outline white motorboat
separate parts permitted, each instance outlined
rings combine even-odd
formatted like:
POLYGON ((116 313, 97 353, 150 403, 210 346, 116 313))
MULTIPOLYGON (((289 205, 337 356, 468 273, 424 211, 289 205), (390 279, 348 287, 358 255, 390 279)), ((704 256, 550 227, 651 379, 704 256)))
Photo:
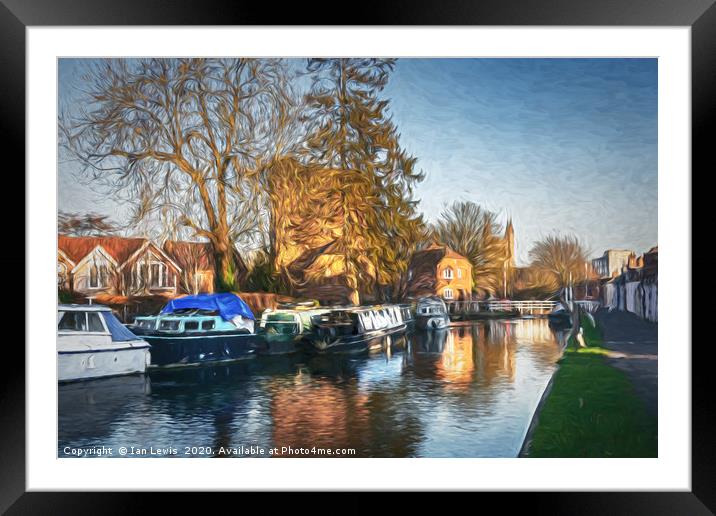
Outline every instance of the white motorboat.
POLYGON ((58 360, 58 378, 60 382, 113 376, 145 372, 150 362, 150 345, 135 335, 118 320, 108 307, 100 305, 59 305, 58 310, 57 356, 58 360))

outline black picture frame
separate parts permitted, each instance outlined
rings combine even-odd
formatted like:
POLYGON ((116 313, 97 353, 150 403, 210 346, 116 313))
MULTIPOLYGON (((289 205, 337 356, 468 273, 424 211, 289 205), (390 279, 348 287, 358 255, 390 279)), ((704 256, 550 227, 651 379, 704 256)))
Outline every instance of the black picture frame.
MULTIPOLYGON (((405 1, 386 3, 365 0, 343 17, 331 2, 279 4, 185 0, 181 2, 122 0, 0 0, 0 125, 3 137, 0 142, 5 159, 4 190, 25 191, 24 171, 25 125, 25 28, 29 26, 98 25, 321 25, 458 25, 691 26, 692 48, 692 167, 713 170, 714 161, 710 136, 716 110, 716 7, 713 0, 565 0, 515 1, 511 0, 405 1), (10 167, 11 156, 18 160, 10 167)), ((526 503, 532 512, 556 514, 710 514, 716 510, 716 473, 715 418, 711 399, 709 346, 692 347, 692 492, 570 493, 479 494, 483 497, 497 498, 502 507, 526 503)), ((26 451, 25 420, 25 354, 15 335, 5 335, 2 357, 7 365, 0 376, 0 510, 9 514, 118 514, 146 509, 147 498, 133 493, 25 493, 26 451)), ((5 226, 14 251, 0 255, 5 270, 25 270, 24 247, 17 243, 24 240, 25 226, 17 223, 18 216, 5 226)), ((5 313, 17 313, 25 283, 18 273, 5 280, 12 298, 4 300, 5 313)), ((372 495, 349 494, 343 506, 370 511, 372 495)), ((163 513, 183 506, 184 497, 165 492, 161 497, 163 513)), ((303 506, 304 495, 293 494, 291 507, 303 506)), ((254 493, 246 508, 263 502, 254 493)), ((26 325, 31 319, 31 306, 25 313, 26 325)), ((687 349, 691 342, 683 342, 677 344, 687 349)), ((684 332, 685 340, 691 339, 690 332, 684 332)), ((412 497, 420 503, 421 496, 412 497)))

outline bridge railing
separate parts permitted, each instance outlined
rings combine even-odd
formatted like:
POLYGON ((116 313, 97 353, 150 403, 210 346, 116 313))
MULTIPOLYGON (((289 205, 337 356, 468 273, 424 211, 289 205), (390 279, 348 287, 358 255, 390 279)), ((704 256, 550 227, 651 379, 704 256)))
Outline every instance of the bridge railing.
MULTIPOLYGON (((517 311, 521 313, 533 314, 538 313, 548 313, 556 308, 558 301, 536 300, 519 301, 505 300, 477 301, 465 300, 463 301, 450 301, 446 302, 449 314, 474 314, 482 311, 501 312, 513 312, 517 311)), ((596 311, 601 305, 599 301, 591 300, 579 300, 574 302, 590 313, 596 311)))
POLYGON ((501 312, 512 312, 517 311, 521 313, 533 313, 548 312, 554 309, 557 303, 554 301, 522 301, 500 300, 494 300, 492 301, 452 301, 447 303, 449 313, 477 313, 482 311, 501 312))

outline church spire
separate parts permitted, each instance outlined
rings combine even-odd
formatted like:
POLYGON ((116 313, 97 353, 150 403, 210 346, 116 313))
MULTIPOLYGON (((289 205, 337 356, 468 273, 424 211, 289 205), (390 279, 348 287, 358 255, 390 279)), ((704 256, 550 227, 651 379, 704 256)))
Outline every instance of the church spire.
POLYGON ((514 246, 515 244, 514 229, 511 217, 508 220, 505 228, 504 237, 503 236, 506 246, 507 258, 511 267, 514 267, 515 263, 515 259, 514 246))

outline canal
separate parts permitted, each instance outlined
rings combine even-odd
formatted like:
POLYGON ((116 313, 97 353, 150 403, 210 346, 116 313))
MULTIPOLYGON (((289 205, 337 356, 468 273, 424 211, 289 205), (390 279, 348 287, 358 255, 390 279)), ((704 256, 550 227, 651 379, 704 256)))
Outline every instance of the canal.
POLYGON ((517 457, 535 408, 554 370, 560 351, 559 339, 543 317, 470 322, 432 333, 416 333, 387 341, 384 350, 361 356, 305 356, 261 357, 230 365, 152 372, 147 376, 122 377, 59 385, 58 458, 67 457, 66 449, 96 446, 177 449, 177 456, 254 456, 271 448, 291 447, 291 456, 300 456, 295 450, 312 448, 356 450, 349 456, 370 457, 517 457))

